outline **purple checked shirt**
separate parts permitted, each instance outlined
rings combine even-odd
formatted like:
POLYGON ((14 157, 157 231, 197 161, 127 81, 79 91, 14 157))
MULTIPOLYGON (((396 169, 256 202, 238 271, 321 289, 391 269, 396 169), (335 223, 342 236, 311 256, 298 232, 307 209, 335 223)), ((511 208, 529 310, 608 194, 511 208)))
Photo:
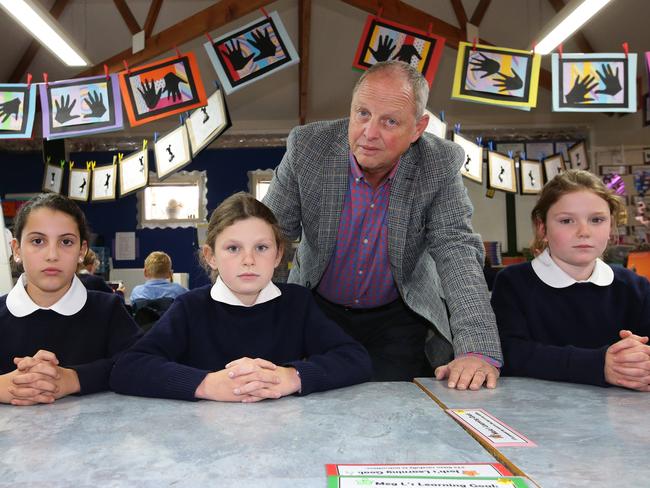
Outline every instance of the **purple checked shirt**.
POLYGON ((390 268, 388 253, 388 230, 386 222, 389 202, 391 182, 399 165, 399 161, 377 188, 373 188, 366 180, 352 153, 350 153, 349 182, 340 220, 336 247, 317 289, 318 293, 331 302, 354 308, 372 308, 387 304, 397 299, 399 295, 390 268))

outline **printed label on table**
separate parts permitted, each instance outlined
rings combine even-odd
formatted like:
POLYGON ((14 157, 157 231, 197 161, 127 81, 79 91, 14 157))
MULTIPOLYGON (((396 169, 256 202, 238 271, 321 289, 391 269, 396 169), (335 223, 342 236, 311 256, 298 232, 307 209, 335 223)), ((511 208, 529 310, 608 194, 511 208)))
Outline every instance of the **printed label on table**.
POLYGON ((364 488, 387 487, 420 488, 530 488, 530 485, 526 482, 525 478, 518 477, 462 478, 390 477, 362 477, 340 476, 329 476, 327 479, 327 488, 364 488))
POLYGON ((327 476, 425 476, 448 477, 489 477, 510 476, 514 475, 506 467, 498 463, 451 463, 449 464, 326 464, 326 470, 327 476))
POLYGON ((448 413, 470 429, 484 439, 494 447, 536 447, 536 444, 506 424, 482 409, 447 409, 448 413))

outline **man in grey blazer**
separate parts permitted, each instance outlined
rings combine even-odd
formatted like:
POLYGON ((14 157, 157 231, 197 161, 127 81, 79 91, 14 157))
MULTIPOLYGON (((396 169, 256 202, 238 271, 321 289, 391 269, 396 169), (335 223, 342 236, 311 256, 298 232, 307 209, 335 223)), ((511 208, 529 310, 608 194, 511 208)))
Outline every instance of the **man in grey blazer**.
POLYGON ((373 361, 375 380, 407 380, 434 372, 438 380, 447 378, 449 387, 463 389, 495 388, 502 359, 498 334, 483 274, 483 246, 479 235, 473 233, 471 222, 472 207, 459 172, 465 154, 457 144, 423 133, 429 119, 424 113, 429 87, 419 72, 405 63, 391 61, 376 64, 363 74, 354 89, 349 119, 314 123, 292 129, 287 141, 287 150, 275 173, 264 202, 274 211, 285 234, 292 239, 301 238, 288 280, 311 288, 321 308, 367 348, 373 361))

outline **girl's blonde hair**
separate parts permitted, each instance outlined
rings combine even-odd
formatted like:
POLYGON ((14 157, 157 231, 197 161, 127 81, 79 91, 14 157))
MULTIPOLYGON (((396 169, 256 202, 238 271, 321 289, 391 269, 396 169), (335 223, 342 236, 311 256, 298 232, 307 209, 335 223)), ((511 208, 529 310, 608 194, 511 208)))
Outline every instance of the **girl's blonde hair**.
MULTIPOLYGON (((212 213, 209 221, 205 245, 214 251, 214 248, 217 236, 227 228, 238 221, 250 218, 257 218, 262 220, 269 224, 272 229, 278 251, 283 252, 285 248, 285 239, 274 214, 266 205, 254 198, 251 194, 244 192, 238 192, 225 199, 212 213)), ((202 266, 214 281, 218 275, 218 271, 211 269, 201 251, 199 254, 202 266)))
POLYGON ((537 203, 531 213, 531 218, 535 237, 531 245, 531 250, 535 256, 544 251, 548 244, 541 233, 540 223, 546 225, 548 211, 561 197, 567 194, 580 191, 590 191, 606 201, 609 207, 613 225, 617 226, 624 222, 626 217, 626 210, 620 198, 610 189, 606 187, 602 180, 590 172, 582 170, 567 170, 557 175, 544 186, 541 192, 537 203))

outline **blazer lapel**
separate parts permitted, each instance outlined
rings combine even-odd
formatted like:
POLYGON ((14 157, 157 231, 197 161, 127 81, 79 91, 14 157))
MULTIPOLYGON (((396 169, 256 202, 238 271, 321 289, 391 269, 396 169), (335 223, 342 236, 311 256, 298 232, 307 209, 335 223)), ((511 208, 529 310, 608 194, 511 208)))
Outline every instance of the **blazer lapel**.
POLYGON ((409 150, 401 158, 398 169, 391 184, 388 214, 388 247, 389 259, 395 274, 394 278, 398 284, 403 282, 402 269, 402 263, 412 208, 412 203, 414 195, 414 182, 417 177, 419 170, 415 159, 413 150, 409 150))

